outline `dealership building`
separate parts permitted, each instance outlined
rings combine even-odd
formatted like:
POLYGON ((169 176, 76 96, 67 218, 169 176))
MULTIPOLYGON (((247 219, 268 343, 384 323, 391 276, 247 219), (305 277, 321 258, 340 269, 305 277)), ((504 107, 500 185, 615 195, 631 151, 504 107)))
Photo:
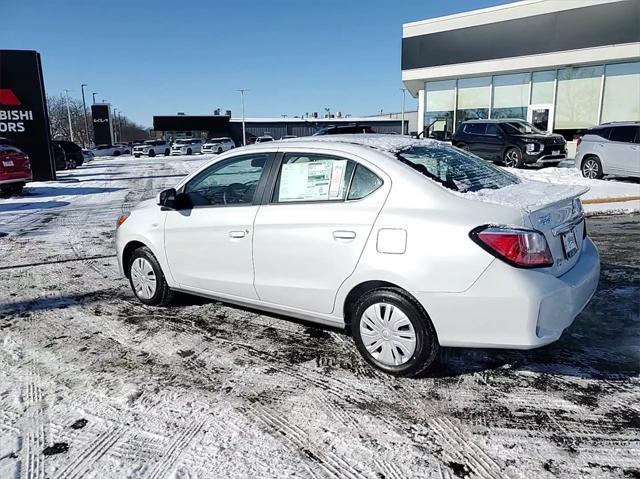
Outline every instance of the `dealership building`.
POLYGON ((402 79, 411 94, 418 99, 418 130, 429 136, 447 139, 461 122, 468 119, 519 118, 527 120, 543 130, 562 134, 568 140, 574 140, 582 130, 604 122, 634 120, 640 120, 640 0, 531 0, 404 24, 402 44, 402 79))

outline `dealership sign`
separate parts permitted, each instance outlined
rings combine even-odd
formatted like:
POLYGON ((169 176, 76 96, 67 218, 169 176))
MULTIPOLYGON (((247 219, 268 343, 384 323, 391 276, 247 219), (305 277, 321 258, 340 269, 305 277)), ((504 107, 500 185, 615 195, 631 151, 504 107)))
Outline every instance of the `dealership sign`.
POLYGON ((0 137, 5 137, 14 145, 23 151, 29 156, 33 174, 34 180, 48 180, 55 179, 55 170, 44 87, 40 55, 34 51, 10 50, 0 50, 0 137))
POLYGON ((95 145, 101 145, 105 144, 109 145, 113 143, 113 132, 111 118, 110 104, 94 104, 91 108, 94 136, 94 141, 95 145))

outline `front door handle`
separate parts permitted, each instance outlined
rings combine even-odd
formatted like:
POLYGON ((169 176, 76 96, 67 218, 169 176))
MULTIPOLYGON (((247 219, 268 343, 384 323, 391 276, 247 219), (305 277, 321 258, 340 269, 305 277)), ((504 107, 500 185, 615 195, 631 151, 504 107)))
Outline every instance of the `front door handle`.
POLYGON ((244 231, 230 231, 229 233, 229 237, 234 238, 243 238, 246 236, 246 232, 244 231))
POLYGON ((353 231, 348 231, 341 230, 337 231, 334 231, 333 234, 334 239, 339 240, 348 240, 355 239, 356 235, 357 234, 353 231))

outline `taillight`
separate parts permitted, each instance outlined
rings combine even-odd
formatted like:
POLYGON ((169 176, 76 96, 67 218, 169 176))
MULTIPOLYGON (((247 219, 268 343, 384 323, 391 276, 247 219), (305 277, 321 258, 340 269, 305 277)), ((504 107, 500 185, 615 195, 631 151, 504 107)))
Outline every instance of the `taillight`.
POLYGON ((578 137, 576 144, 576 147, 579 147, 582 141, 582 137, 578 137))
POLYGON ((538 231, 504 226, 494 226, 486 225, 474 229, 470 233, 470 238, 489 253, 513 266, 524 268, 549 267, 553 265, 553 258, 544 234, 538 231))

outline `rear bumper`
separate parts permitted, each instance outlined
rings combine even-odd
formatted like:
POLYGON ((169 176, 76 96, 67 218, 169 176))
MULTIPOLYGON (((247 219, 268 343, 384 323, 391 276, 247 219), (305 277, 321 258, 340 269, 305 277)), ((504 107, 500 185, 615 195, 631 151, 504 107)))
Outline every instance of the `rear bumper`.
POLYGON ((32 179, 31 175, 25 177, 23 173, 20 174, 15 176, 9 175, 4 175, 0 176, 0 185, 10 184, 15 183, 29 182, 33 180, 32 179))
POLYGON ((494 260, 472 287, 461 293, 414 293, 433 321, 441 345, 446 346, 529 349, 546 345, 557 340, 586 306, 597 289, 600 271, 599 254, 591 239, 583 241, 580 259, 571 270, 559 277, 538 271, 514 268, 498 260, 494 260))

